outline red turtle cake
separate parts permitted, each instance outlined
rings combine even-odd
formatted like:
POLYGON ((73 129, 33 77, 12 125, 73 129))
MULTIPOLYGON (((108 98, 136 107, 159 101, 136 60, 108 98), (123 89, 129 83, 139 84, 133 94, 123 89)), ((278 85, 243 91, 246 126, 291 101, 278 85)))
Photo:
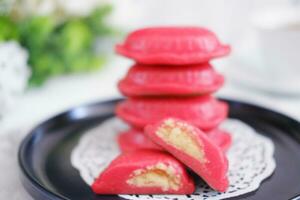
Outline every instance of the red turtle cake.
POLYGON ((157 64, 180 65, 189 64, 204 63, 214 58, 221 57, 229 54, 231 48, 227 45, 221 44, 220 42, 214 33, 207 29, 199 27, 154 27, 148 28, 140 29, 129 34, 123 44, 116 45, 116 52, 124 56, 134 59, 136 62, 146 64, 157 64))
POLYGON ((116 108, 116 113, 121 119, 135 127, 143 128, 146 125, 155 123, 167 117, 173 117, 185 120, 204 130, 210 130, 218 126, 227 116, 228 111, 228 107, 226 103, 220 101, 209 95, 204 96, 185 98, 130 98, 118 104, 116 108))
POLYGON ((142 150, 128 153, 124 153, 120 155, 114 160, 110 164, 99 176, 92 185, 92 190, 98 194, 190 194, 194 192, 195 188, 194 183, 187 173, 183 164, 176 160, 174 157, 167 153, 158 151, 153 151, 142 150))
POLYGON ((200 64, 181 66, 176 66, 170 67, 162 65, 150 65, 136 64, 130 68, 127 74, 124 79, 119 82, 118 86, 121 92, 126 96, 168 96, 172 95, 176 96, 187 95, 201 95, 214 92, 222 86, 224 82, 224 78, 221 74, 217 73, 209 63, 204 63, 200 64))
POLYGON ((197 128, 184 121, 172 118, 167 118, 153 125, 149 125, 145 127, 145 132, 154 142, 158 144, 191 169, 202 178, 209 186, 218 191, 223 192, 227 189, 229 184, 227 176, 228 166, 228 161, 222 150, 207 137, 207 135, 197 128))
MULTIPOLYGON (((143 131, 136 129, 132 128, 127 131, 122 132, 118 135, 117 139, 119 147, 122 152, 127 152, 139 150, 144 149, 154 150, 158 150, 165 151, 161 147, 153 142, 145 135, 143 131)), ((207 134, 207 136, 218 146, 225 152, 227 151, 231 144, 231 135, 222 130, 218 128, 215 129, 205 133, 207 134)))

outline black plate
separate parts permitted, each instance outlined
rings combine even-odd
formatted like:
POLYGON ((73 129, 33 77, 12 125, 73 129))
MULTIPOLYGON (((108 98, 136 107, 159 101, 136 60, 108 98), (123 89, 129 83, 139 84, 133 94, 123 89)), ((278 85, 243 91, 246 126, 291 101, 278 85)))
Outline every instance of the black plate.
MULTIPOLYGON (((115 196, 100 196, 94 195, 90 189, 82 180, 77 170, 72 167, 70 163, 70 154, 73 148, 77 143, 81 135, 94 126, 106 119, 113 116, 114 106, 118 100, 110 100, 112 101, 101 102, 80 107, 78 107, 54 117, 36 127, 24 140, 21 145, 19 151, 19 162, 22 174, 21 178, 26 190, 37 200, 58 199, 87 200, 118 199, 122 198, 115 196)), ((231 199, 238 199, 259 200, 263 199, 282 200, 291 198, 300 194, 300 125, 297 121, 278 113, 256 106, 238 102, 227 100, 230 106, 230 117, 239 119, 249 124, 262 134, 271 138, 275 145, 275 157, 277 166, 273 175, 265 181, 257 191, 238 197, 231 199)))

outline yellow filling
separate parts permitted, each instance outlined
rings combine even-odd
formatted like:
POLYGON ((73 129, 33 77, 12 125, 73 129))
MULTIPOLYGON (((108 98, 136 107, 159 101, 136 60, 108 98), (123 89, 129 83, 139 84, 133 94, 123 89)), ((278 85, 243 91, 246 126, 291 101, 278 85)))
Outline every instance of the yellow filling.
POLYGON ((171 145, 184 152, 190 156, 195 158, 200 161, 200 162, 205 163, 206 161, 203 150, 198 142, 194 139, 192 131, 194 129, 190 126, 181 122, 175 122, 174 120, 170 119, 171 120, 166 120, 159 128, 156 133, 157 135, 167 143, 171 145))
POLYGON ((168 166, 162 163, 159 163, 153 166, 149 166, 145 169, 141 169, 135 170, 131 175, 131 179, 127 180, 127 184, 136 186, 137 187, 158 187, 162 188, 163 191, 167 191, 171 189, 174 190, 178 190, 180 186, 180 176, 175 174, 177 173, 176 172, 174 168, 170 166, 168 166))

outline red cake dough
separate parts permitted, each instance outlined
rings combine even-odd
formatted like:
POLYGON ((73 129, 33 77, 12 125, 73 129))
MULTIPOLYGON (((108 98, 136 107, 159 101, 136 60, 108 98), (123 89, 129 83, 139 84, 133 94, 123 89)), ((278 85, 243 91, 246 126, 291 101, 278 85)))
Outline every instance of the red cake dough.
POLYGON ((223 130, 218 128, 212 130, 207 132, 207 135, 211 140, 213 142, 222 149, 223 152, 227 152, 227 151, 230 147, 232 143, 232 138, 230 134, 223 130))
POLYGON ((154 27, 148 28, 140 29, 129 34, 123 44, 116 45, 116 52, 122 55, 133 59, 140 63, 147 64, 168 64, 177 65, 201 63, 206 62, 214 58, 224 56, 230 53, 230 46, 221 44, 215 34, 209 30, 199 27, 154 27))
MULTIPOLYGON (((160 150, 164 151, 161 147, 153 142, 145 135, 143 131, 135 129, 130 129, 127 131, 122 132, 118 135, 117 139, 119 147, 122 152, 127 152, 139 150, 143 149, 147 149, 160 150)), ((231 135, 218 128, 215 129, 205 133, 207 134, 207 136, 218 146, 225 152, 227 151, 231 144, 231 135)))
POLYGON ((210 96, 199 96, 201 97, 178 98, 130 98, 126 100, 119 103, 116 108, 116 114, 122 119, 133 126, 140 128, 144 128, 145 125, 155 123, 167 117, 173 117, 185 120, 204 130, 210 130, 216 127, 227 117, 228 110, 228 106, 225 102, 217 101, 214 97, 210 96))
POLYGON ((122 152, 127 152, 144 149, 161 150, 163 150, 160 146, 154 143, 147 137, 145 135, 143 132, 143 131, 135 129, 130 129, 130 130, 123 132, 120 133, 117 138, 118 143, 119 147, 122 152))
POLYGON ((154 125, 149 125, 145 127, 146 134, 155 142, 161 146, 179 160, 189 167, 205 181, 209 186, 218 191, 223 192, 227 189, 229 184, 227 176, 228 166, 228 161, 221 149, 208 138, 207 135, 197 128, 184 121, 172 118, 168 118, 154 125))
POLYGON ((222 86, 224 82, 224 78, 221 74, 217 73, 209 63, 202 63, 204 64, 188 65, 183 67, 181 66, 175 66, 168 67, 161 65, 148 65, 136 64, 130 68, 125 78, 119 82, 118 86, 121 92, 126 96, 150 96, 183 95, 199 95, 214 92, 222 86))
POLYGON ((110 164, 99 176, 92 185, 92 190, 98 194, 191 194, 194 192, 195 188, 193 181, 187 173, 184 166, 172 156, 167 153, 158 151, 140 150, 142 151, 138 151, 127 153, 123 153, 110 163, 110 164))

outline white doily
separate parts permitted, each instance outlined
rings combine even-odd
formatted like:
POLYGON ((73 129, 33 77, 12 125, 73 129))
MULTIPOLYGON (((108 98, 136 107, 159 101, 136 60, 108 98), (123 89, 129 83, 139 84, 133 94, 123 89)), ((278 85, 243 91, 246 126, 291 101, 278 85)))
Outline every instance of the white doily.
POLYGON ((21 47, 18 43, 13 41, 6 42, 0 43, 0 120, 1 122, 1 117, 13 104, 23 92, 25 90, 30 74, 29 68, 27 64, 28 54, 26 50, 21 47))
MULTIPOLYGON (((248 125, 238 120, 229 119, 222 124, 222 128, 230 132, 233 138, 233 143, 227 154, 229 162, 229 170, 228 174, 230 185, 226 193, 220 193, 210 189, 202 180, 197 183, 196 192, 192 195, 120 195, 122 198, 135 200, 140 199, 146 200, 155 199, 162 199, 166 200, 173 199, 183 200, 188 199, 202 200, 215 199, 222 199, 237 196, 256 190, 259 186, 261 182, 272 174, 275 168, 275 161, 273 157, 274 149, 274 145, 271 140, 257 133, 248 125)), ((126 125, 116 118, 112 118, 85 134, 81 139, 79 143, 73 151, 71 157, 71 162, 74 167, 79 170, 81 176, 86 183, 91 185, 95 179, 100 173, 119 153, 118 147, 115 141, 116 135, 122 130, 127 129, 126 125)))

